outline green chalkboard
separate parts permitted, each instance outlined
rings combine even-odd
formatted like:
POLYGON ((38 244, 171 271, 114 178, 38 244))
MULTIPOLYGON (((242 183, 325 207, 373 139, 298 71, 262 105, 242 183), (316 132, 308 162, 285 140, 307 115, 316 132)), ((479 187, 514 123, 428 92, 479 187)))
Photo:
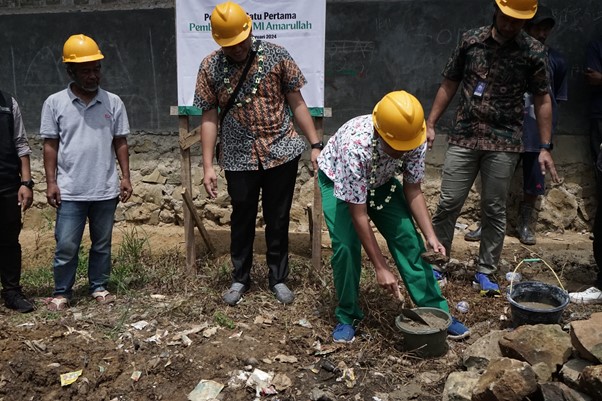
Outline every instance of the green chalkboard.
POLYGON ((61 59, 63 42, 72 34, 83 33, 95 39, 106 58, 102 62, 103 77, 101 83, 102 87, 119 95, 125 103, 132 129, 160 131, 177 129, 177 119, 169 115, 169 107, 176 104, 176 84, 174 9, 143 10, 0 15, 0 25, 3 31, 3 39, 0 43, 0 84, 3 90, 13 94, 19 101, 28 131, 37 132, 42 104, 48 95, 66 88, 69 81, 61 59))

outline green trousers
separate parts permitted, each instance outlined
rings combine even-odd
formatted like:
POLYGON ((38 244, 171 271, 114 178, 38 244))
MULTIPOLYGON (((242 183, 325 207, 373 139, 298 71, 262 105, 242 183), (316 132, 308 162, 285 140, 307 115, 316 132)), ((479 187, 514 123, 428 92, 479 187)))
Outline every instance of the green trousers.
MULTIPOLYGON (((374 198, 376 205, 384 205, 381 210, 368 207, 369 216, 381 234, 385 238, 390 252, 412 300, 417 306, 438 308, 449 312, 448 306, 434 277, 431 265, 422 260, 421 255, 425 250, 423 241, 416 229, 400 183, 393 177, 390 181, 376 189, 374 198), (386 198, 390 193, 390 187, 394 182, 398 186, 389 203, 384 203, 386 198)), ((334 283, 339 303, 335 311, 335 315, 340 323, 356 325, 365 316, 359 305, 359 288, 362 264, 361 243, 355 231, 347 203, 334 197, 333 192, 333 182, 320 170, 319 179, 324 215, 331 239, 333 254, 331 260, 334 278, 334 283)))

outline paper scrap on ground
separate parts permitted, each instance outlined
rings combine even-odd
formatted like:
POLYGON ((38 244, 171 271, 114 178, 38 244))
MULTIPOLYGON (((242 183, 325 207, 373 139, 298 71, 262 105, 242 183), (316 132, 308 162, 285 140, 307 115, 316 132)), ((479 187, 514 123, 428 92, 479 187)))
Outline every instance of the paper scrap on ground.
POLYGON ((224 387, 225 386, 215 381, 209 380, 201 380, 197 385, 193 391, 188 394, 188 400, 193 401, 207 401, 213 399, 215 399, 224 387))
POLYGON ((66 373, 60 375, 61 385, 61 386, 65 386, 69 385, 73 383, 82 375, 83 371, 84 370, 77 370, 79 371, 75 371, 66 373))

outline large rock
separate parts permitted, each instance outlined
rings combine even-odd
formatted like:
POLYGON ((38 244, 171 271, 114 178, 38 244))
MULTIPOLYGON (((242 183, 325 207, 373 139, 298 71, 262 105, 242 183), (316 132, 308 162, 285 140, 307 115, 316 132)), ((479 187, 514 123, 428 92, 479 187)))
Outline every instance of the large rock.
POLYGON ((159 184, 164 184, 167 182, 167 178, 162 175, 158 168, 157 168, 150 174, 142 177, 142 183, 159 184))
POLYGON ((539 214, 539 220, 547 225, 558 228, 563 229, 569 228, 573 222, 578 218, 578 203, 575 195, 571 194, 568 190, 560 186, 550 189, 546 197, 542 201, 542 210, 539 214))
POLYGON ((544 383, 552 380, 552 376, 556 371, 552 371, 551 367, 547 364, 543 362, 539 362, 533 365, 532 366, 532 367, 538 378, 538 382, 540 383, 544 383))
POLYGON ((540 385, 543 401, 590 401, 593 399, 587 395, 577 391, 570 388, 564 384, 559 382, 551 382, 549 383, 544 383, 540 385))
POLYGON ((560 372, 560 376, 563 382, 569 386, 574 388, 578 388, 581 374, 583 370, 588 366, 592 365, 592 362, 582 359, 578 358, 574 358, 565 363, 560 372))
POLYGON ((491 361, 487 369, 479 379, 474 389, 471 401, 521 401, 526 397, 534 393, 537 389, 537 376, 531 367, 528 363, 508 358, 502 358, 497 360, 491 361))
POLYGON ((580 381, 581 387, 583 390, 593 397, 594 400, 602 400, 602 365, 597 365, 595 366, 590 366, 585 368, 582 372, 580 381))
POLYGON ((443 392, 442 401, 470 401, 472 396, 473 390, 478 381, 480 376, 477 372, 471 371, 465 372, 452 372, 448 377, 443 392))
POLYGON ((505 356, 527 362, 532 365, 542 362, 548 365, 552 372, 556 372, 558 368, 566 362, 571 355, 572 350, 570 337, 567 333, 563 332, 559 325, 546 325, 541 324, 532 326, 521 326, 512 332, 505 334, 499 343, 502 354, 505 356))
POLYGON ((570 335, 571 341, 573 346, 581 357, 587 360, 597 363, 602 363, 602 312, 591 314, 591 317, 587 320, 574 321, 570 323, 571 328, 570 335))
POLYGON ((487 366, 491 360, 498 359, 503 356, 499 346, 499 342, 507 331, 497 330, 493 330, 477 340, 464 351, 463 356, 463 365, 469 370, 474 370, 482 372, 487 366))

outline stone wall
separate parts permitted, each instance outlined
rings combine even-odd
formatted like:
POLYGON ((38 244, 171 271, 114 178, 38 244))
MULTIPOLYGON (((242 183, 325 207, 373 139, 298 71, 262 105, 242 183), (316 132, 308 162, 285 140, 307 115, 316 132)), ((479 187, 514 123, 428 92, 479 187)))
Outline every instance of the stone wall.
MULTIPOLYGON (((172 224, 181 225, 183 220, 183 203, 181 199, 180 156, 177 133, 166 132, 161 134, 142 132, 137 132, 129 136, 131 173, 135 193, 127 204, 119 204, 116 219, 139 224, 172 224)), ((594 182, 587 156, 587 142, 584 137, 562 136, 556 138, 557 149, 554 153, 559 172, 564 180, 559 184, 551 185, 539 205, 538 231, 588 230, 593 222, 595 199, 594 182)), ((231 213, 223 172, 220 172, 218 199, 209 200, 202 186, 202 169, 200 165, 200 147, 198 143, 191 148, 192 159, 193 197, 198 212, 205 220, 207 227, 228 227, 231 213)), ((54 213, 46 202, 41 150, 42 146, 40 139, 34 136, 30 141, 33 149, 32 162, 33 176, 36 182, 34 207, 25 215, 25 224, 33 226, 47 224, 49 219, 54 219, 54 213)), ((291 232, 308 232, 307 206, 313 202, 313 186, 307 153, 300 164, 295 197, 291 217, 291 232)), ((444 158, 445 138, 437 138, 435 149, 428 156, 427 175, 423 187, 430 211, 434 212, 439 196, 441 164, 444 158)), ((522 195, 522 171, 518 168, 510 193, 508 217, 511 227, 516 219, 516 211, 522 195)), ((473 187, 458 223, 470 225, 479 218, 479 195, 473 187)), ((260 213, 257 221, 258 227, 263 225, 260 213)))

